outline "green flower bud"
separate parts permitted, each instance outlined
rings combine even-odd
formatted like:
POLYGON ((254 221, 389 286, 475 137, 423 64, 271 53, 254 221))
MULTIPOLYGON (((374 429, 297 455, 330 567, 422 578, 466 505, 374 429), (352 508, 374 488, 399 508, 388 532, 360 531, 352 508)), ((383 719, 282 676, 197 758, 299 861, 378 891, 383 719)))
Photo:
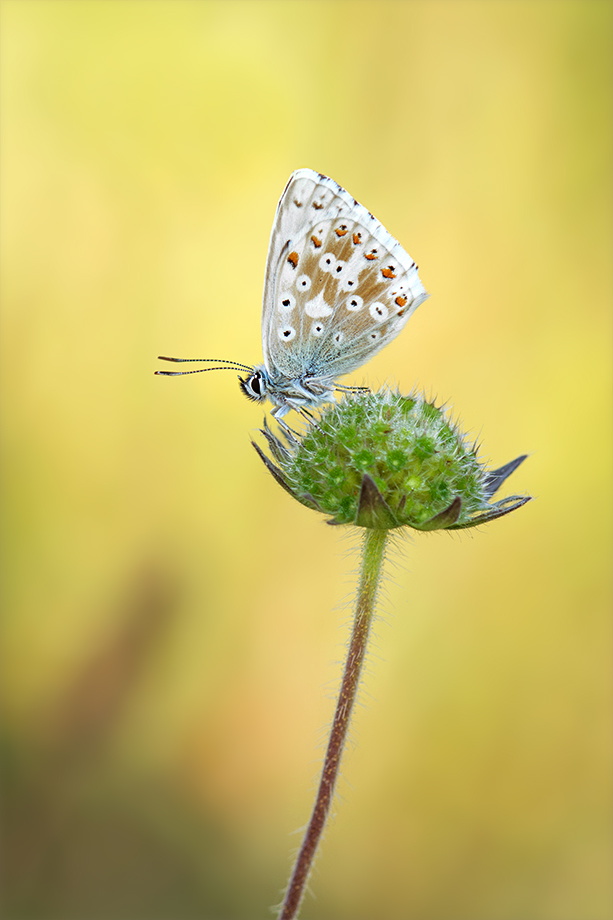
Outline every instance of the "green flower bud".
POLYGON ((526 454, 491 472, 478 460, 476 444, 468 444, 463 434, 441 409, 417 394, 406 396, 385 389, 378 392, 352 393, 339 404, 330 405, 299 435, 282 426, 283 442, 266 425, 262 430, 275 463, 254 443, 254 447, 272 475, 294 498, 306 506, 330 516, 329 524, 351 524, 381 531, 406 526, 425 531, 443 529, 455 530, 479 525, 513 511, 530 500, 529 496, 513 496, 494 503, 489 501, 507 477, 526 459, 526 454))

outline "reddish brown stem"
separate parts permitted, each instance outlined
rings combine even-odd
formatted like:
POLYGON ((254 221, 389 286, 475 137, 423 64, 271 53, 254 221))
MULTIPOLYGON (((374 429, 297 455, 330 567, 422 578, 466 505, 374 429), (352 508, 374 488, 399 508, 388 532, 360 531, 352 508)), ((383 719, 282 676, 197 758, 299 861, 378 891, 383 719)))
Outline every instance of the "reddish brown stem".
POLYGON ((307 881, 328 816, 338 775, 343 750, 357 693, 375 607, 376 596, 379 583, 387 533, 382 530, 365 530, 360 585, 358 593, 355 618, 348 653, 317 795, 311 818, 291 876, 278 920, 295 920, 303 898, 307 881))

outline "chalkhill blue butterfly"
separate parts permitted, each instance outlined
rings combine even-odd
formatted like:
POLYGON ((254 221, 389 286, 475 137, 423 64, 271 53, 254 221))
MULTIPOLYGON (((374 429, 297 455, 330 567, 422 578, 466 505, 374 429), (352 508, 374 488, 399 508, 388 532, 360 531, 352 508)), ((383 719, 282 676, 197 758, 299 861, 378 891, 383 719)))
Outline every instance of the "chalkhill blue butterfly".
POLYGON ((278 204, 270 240, 265 277, 262 317, 262 341, 264 364, 252 366, 219 359, 182 359, 159 356, 163 360, 182 363, 189 361, 216 362, 216 367, 183 372, 159 371, 155 373, 172 376, 222 369, 237 370, 247 375, 238 377, 241 390, 249 399, 259 402, 268 399, 274 407, 271 414, 279 421, 292 409, 308 416, 308 409, 335 400, 335 390, 353 389, 336 384, 336 378, 360 367, 398 335, 413 312, 428 297, 413 260, 372 214, 332 179, 304 167, 292 173, 278 204))

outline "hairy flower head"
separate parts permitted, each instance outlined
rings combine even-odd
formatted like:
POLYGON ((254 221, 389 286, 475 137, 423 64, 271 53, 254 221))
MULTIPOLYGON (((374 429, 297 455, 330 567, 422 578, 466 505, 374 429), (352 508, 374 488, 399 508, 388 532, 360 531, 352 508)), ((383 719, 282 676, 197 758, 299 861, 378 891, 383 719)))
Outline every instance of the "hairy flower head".
POLYGON ((306 506, 328 515, 330 524, 348 524, 384 530, 406 526, 425 531, 440 529, 458 530, 482 524, 515 510, 528 501, 530 496, 514 496, 492 503, 491 498, 505 480, 525 459, 525 454, 496 470, 488 470, 478 459, 476 445, 470 443, 443 410, 416 393, 406 396, 384 389, 380 391, 350 394, 339 404, 329 405, 300 436, 282 427, 283 441, 266 426, 262 430, 275 463, 254 443, 254 447, 272 475, 294 498, 306 506))

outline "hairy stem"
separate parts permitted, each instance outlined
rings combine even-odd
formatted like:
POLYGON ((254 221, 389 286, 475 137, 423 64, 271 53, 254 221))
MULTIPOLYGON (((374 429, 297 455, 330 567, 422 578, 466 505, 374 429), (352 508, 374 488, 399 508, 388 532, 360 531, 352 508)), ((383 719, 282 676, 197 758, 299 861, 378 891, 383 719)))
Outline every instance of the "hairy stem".
POLYGON ((316 800, 308 827, 291 876, 278 920, 293 920, 297 918, 308 878, 329 813, 339 770, 343 750, 357 693, 380 581, 387 534, 386 530, 365 529, 362 553, 360 579, 354 622, 338 700, 332 726, 316 800))

